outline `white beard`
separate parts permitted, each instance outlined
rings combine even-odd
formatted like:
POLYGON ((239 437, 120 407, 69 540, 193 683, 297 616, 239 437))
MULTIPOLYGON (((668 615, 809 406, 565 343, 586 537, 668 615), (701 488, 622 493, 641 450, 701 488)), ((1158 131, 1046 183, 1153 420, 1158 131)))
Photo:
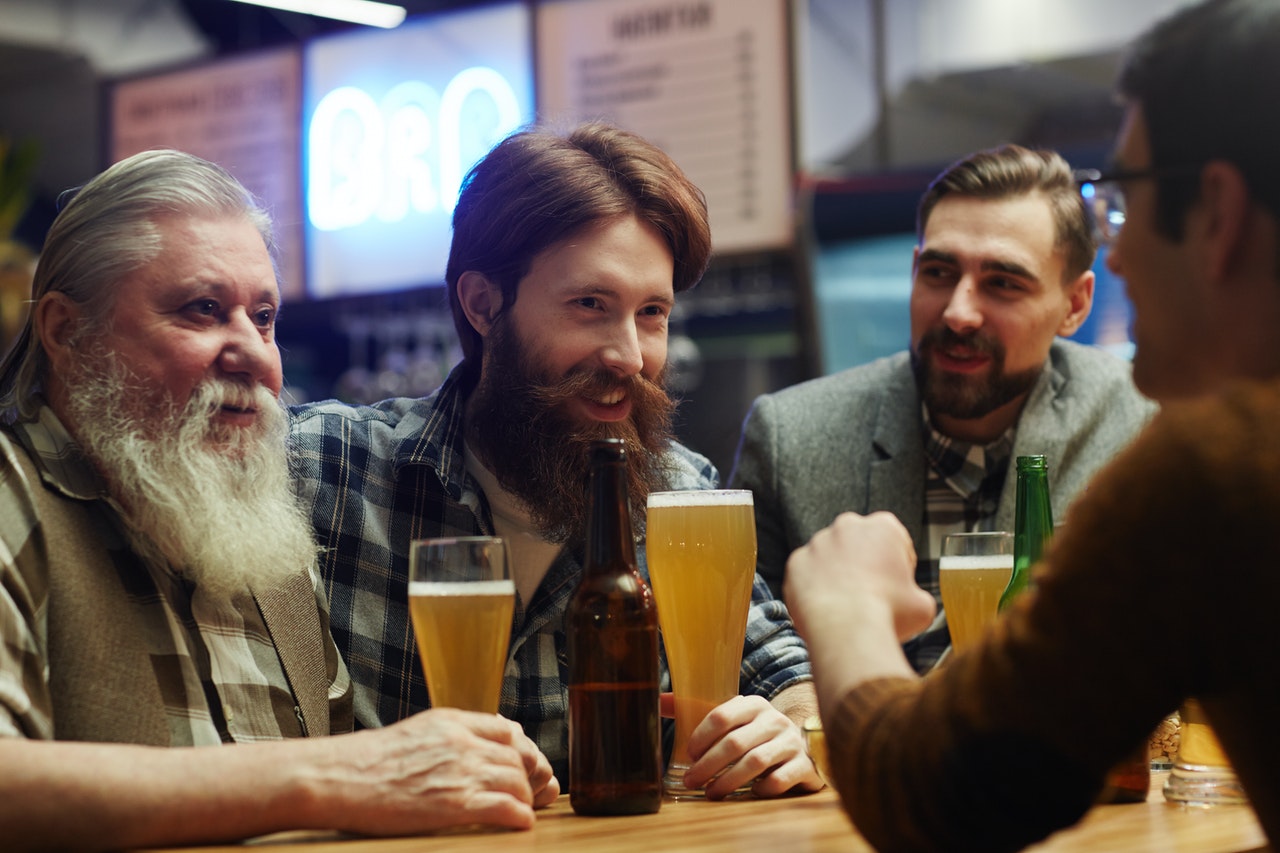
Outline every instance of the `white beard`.
POLYGON ((131 543, 140 556, 157 566, 165 566, 213 595, 229 597, 245 591, 250 583, 267 587, 310 568, 318 550, 311 526, 292 489, 287 454, 288 418, 275 396, 262 386, 251 387, 224 380, 202 381, 182 409, 141 391, 108 353, 85 360, 92 365, 70 389, 68 408, 79 443, 107 480, 111 494, 122 506, 131 543), (213 416, 223 404, 258 409, 258 422, 250 428, 233 428, 214 423, 213 416))

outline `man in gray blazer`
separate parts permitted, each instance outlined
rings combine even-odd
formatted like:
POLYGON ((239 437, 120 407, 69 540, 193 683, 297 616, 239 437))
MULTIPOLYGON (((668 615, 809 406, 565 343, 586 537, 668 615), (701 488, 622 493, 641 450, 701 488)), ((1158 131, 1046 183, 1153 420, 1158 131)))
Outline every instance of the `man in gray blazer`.
POLYGON ((1071 170, 1059 154, 1009 145, 977 153, 950 166, 933 182, 919 204, 913 271, 910 351, 759 397, 745 421, 730 485, 753 490, 759 544, 758 571, 780 596, 787 557, 840 512, 892 511, 911 532, 918 558, 917 582, 939 600, 939 617, 929 629, 905 645, 908 658, 921 673, 931 667, 950 643, 938 591, 937 560, 942 537, 951 531, 1013 528, 1014 496, 1011 458, 1040 453, 1048 456, 1052 506, 1058 519, 1097 469, 1132 438, 1154 409, 1132 386, 1129 364, 1100 350, 1057 339, 1075 333, 1093 305, 1095 239, 1071 170))

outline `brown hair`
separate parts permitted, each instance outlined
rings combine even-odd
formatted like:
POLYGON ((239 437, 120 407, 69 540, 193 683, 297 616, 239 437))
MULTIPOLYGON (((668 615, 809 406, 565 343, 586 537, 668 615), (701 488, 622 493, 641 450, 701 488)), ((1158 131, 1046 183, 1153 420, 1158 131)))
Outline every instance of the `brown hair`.
POLYGON ((1097 248, 1084 203, 1069 166, 1058 153, 1048 150, 1034 150, 1010 144, 977 152, 952 164, 935 178, 921 199, 917 214, 917 238, 922 240, 930 214, 938 202, 947 195, 995 200, 1039 192, 1047 197, 1055 224, 1055 247, 1063 252, 1065 281, 1073 280, 1092 267, 1097 248))
POLYGON ((704 195, 666 153, 635 134, 595 121, 562 134, 541 127, 517 131, 494 147, 465 177, 453 217, 453 239, 445 277, 451 309, 468 371, 478 376, 483 341, 462 312, 457 291, 459 277, 469 270, 483 275, 502 290, 504 312, 516 301, 518 282, 526 275, 535 257, 545 249, 604 219, 631 214, 655 227, 667 242, 674 259, 673 289, 678 292, 694 287, 704 272, 712 249, 704 195))
POLYGON ((1130 46, 1117 83, 1121 95, 1140 106, 1146 126, 1152 168, 1174 171, 1157 177, 1156 227, 1167 239, 1181 240, 1185 213, 1200 196, 1199 169, 1212 160, 1225 160, 1235 165, 1246 178, 1252 198, 1280 217, 1280 171, 1275 162, 1280 141, 1280 116, 1275 108, 1273 84, 1280 76, 1280 5, 1272 0, 1214 0, 1181 9, 1155 26, 1130 46))

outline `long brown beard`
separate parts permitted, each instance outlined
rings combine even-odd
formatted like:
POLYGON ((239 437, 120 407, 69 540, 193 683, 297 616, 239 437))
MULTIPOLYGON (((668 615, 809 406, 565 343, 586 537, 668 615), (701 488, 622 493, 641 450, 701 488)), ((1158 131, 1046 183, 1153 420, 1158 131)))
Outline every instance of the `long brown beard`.
POLYGON ((946 326, 927 332, 911 352, 911 363, 919 391, 931 415, 944 415, 956 418, 971 419, 982 417, 1030 390, 1036 382, 1044 367, 1040 366, 1011 375, 1004 370, 1006 351, 1001 342, 975 334, 961 336, 946 326), (992 369, 989 376, 981 380, 934 374, 927 356, 931 350, 962 344, 992 357, 992 369))
POLYGON ((524 351, 505 316, 498 319, 485 343, 485 368, 469 406, 468 436, 475 450, 503 487, 524 503, 536 528, 548 541, 580 546, 586 528, 588 451, 591 440, 609 437, 625 440, 629 473, 630 510, 636 534, 643 532, 647 494, 667 487, 670 478, 664 455, 672 436, 672 420, 676 405, 660 385, 639 376, 621 378, 607 372, 575 371, 559 379, 548 377, 536 364, 536 357, 524 351), (584 422, 567 413, 566 403, 581 396, 596 397, 619 387, 632 402, 630 418, 617 422, 584 422))

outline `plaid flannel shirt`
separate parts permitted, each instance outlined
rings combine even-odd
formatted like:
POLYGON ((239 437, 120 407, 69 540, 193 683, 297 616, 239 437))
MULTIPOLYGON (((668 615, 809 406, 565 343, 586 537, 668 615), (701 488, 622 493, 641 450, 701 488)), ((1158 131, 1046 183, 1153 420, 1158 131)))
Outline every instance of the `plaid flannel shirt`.
MULTIPOLYGON (((437 391, 423 399, 391 399, 372 406, 351 406, 331 401, 292 408, 292 438, 298 489, 310 511, 323 549, 319 567, 330 599, 332 632, 354 681, 356 726, 387 725, 430 705, 407 608, 408 542, 423 537, 493 534, 492 516, 481 488, 465 470, 463 417, 466 391, 456 368, 437 391)), ((567 661, 563 617, 582 570, 577 559, 562 549, 527 606, 518 600, 499 706, 501 715, 518 722, 551 762, 560 779, 567 769, 567 661)), ((809 657, 781 602, 774 599, 759 576, 754 583, 740 683, 741 692, 771 698, 785 688, 810 678, 809 657)), ((671 444, 672 489, 715 488, 718 474, 708 460, 675 443, 671 444)), ((640 570, 647 580, 643 546, 639 548, 640 570)), ((663 689, 669 689, 669 674, 662 659, 663 689)))

